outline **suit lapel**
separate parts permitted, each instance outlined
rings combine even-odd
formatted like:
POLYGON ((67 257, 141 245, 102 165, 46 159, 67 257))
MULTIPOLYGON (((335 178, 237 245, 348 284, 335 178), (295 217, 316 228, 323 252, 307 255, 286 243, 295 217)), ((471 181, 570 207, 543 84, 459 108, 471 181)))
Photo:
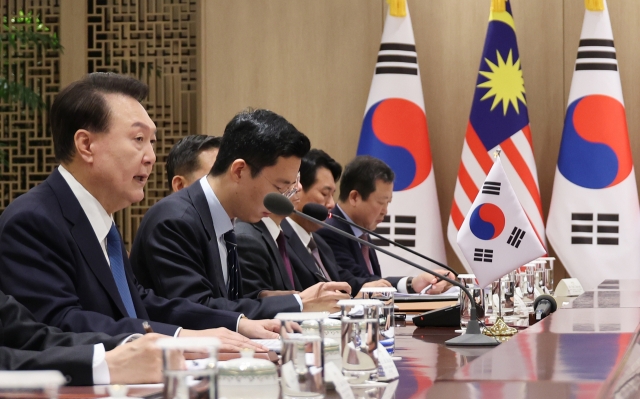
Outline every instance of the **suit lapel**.
POLYGON ((193 205, 198 213, 203 226, 206 231, 209 240, 208 245, 214 261, 213 274, 221 297, 227 298, 227 288, 224 281, 224 276, 222 271, 222 267, 227 267, 227 265, 221 265, 220 259, 220 255, 216 233, 210 209, 203 189, 198 181, 190 186, 186 189, 193 205))
POLYGON ((341 281, 340 275, 337 269, 339 266, 332 261, 327 254, 327 251, 331 251, 331 249, 321 236, 320 238, 316 233, 312 233, 318 247, 318 251, 321 259, 325 268, 333 281, 341 281))
POLYGON ((261 221, 257 223, 251 225, 260 231, 262 238, 266 245, 269 250, 272 261, 274 261, 277 267, 275 275, 280 277, 282 283, 286 290, 292 290, 296 289, 292 285, 285 267, 284 262, 280 254, 278 247, 265 224, 261 221))
POLYGON ((309 252, 291 226, 285 219, 281 224, 284 233, 288 243, 292 251, 299 259, 302 264, 315 276, 318 271, 315 265, 315 258, 309 252))
POLYGON ((90 223, 79 202, 62 176, 56 168, 47 181, 58 199, 64 217, 72 224, 71 233, 86 262, 100 283, 112 299, 124 317, 128 315, 123 303, 101 246, 90 223))
MULTIPOLYGON (((362 249, 360 244, 353 240, 349 240, 350 249, 355 256, 359 265, 368 273, 368 268, 366 262, 362 253, 362 249)), ((335 227, 336 227, 348 233, 353 236, 355 236, 350 226, 336 219, 334 219, 336 222, 335 227)), ((344 214, 340 210, 337 206, 331 212, 341 217, 345 218, 344 214)), ((376 259, 375 263, 377 264, 377 259, 374 252, 372 255, 371 253, 376 251, 370 251, 370 258, 372 264, 372 268, 376 273, 373 263, 374 265, 373 259, 376 259)), ((378 275, 379 273, 379 265, 378 267, 378 275)))

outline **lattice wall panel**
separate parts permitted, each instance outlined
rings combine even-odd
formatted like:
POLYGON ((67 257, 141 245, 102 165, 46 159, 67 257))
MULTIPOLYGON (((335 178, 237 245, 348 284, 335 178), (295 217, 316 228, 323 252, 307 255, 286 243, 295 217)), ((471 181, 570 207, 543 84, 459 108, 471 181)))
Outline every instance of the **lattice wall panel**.
POLYGON ((128 246, 132 243, 135 233, 144 214, 149 207, 168 194, 164 165, 166 156, 173 145, 183 136, 196 133, 196 0, 88 0, 88 72, 115 72, 132 75, 148 84, 150 88, 149 98, 144 104, 151 118, 158 128, 157 161, 146 187, 145 200, 118 213, 116 221, 128 246))
MULTIPOLYGON (((35 111, 20 104, 9 104, 0 100, 0 214, 11 201, 45 179, 51 172, 55 166, 52 141, 48 130, 47 113, 41 110, 35 111)), ((48 108, 59 89, 60 80, 59 73, 60 56, 57 51, 45 50, 37 46, 30 47, 24 46, 14 49, 4 42, 0 49, 0 65, 15 65, 7 75, 5 69, 1 70, 4 77, 11 81, 19 80, 38 93, 42 95, 48 108)), ((1 0, 0 5, 0 15, 7 16, 9 29, 14 27, 10 17, 18 15, 19 11, 30 12, 39 17, 42 23, 50 29, 50 33, 59 32, 59 6, 55 0, 1 0)))

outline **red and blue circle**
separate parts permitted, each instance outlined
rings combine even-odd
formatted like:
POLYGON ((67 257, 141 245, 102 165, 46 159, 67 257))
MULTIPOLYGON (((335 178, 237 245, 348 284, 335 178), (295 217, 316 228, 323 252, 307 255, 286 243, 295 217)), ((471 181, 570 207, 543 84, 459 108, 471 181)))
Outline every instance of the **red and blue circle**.
POLYGON ((430 174, 432 167, 432 161, 426 116, 423 110, 416 104, 408 100, 400 98, 389 98, 378 102, 369 108, 364 119, 357 151, 357 155, 369 155, 381 159, 391 167, 395 174, 394 191, 400 191, 410 189, 422 183, 430 174))
POLYGON ((627 178, 631 172, 633 165, 626 121, 625 108, 617 99, 603 95, 589 95, 576 100, 569 105, 566 116, 558 161, 558 169, 563 176, 573 183, 584 188, 599 189, 615 186, 627 178))
POLYGON ((469 221, 470 231, 478 238, 484 240, 491 240, 496 238, 503 232, 505 224, 505 217, 503 212, 497 205, 490 203, 483 203, 476 207, 471 214, 469 221))

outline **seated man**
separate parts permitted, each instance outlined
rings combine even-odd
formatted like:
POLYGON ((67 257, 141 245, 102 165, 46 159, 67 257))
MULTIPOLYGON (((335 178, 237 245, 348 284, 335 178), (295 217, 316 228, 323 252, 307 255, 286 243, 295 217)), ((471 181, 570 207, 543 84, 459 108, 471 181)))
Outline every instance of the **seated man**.
POLYGON ((238 257, 243 251, 237 246, 234 222, 236 218, 251 222, 257 222, 268 213, 263 204, 264 195, 273 192, 285 192, 295 183, 301 157, 310 149, 309 139, 282 117, 268 110, 251 110, 238 114, 227 124, 216 160, 209 174, 190 186, 161 200, 147 211, 138 230, 131 253, 131 261, 135 274, 143 286, 153 288, 158 294, 168 298, 185 298, 214 309, 223 309, 241 312, 256 318, 269 318, 280 312, 300 311, 306 301, 318 301, 323 294, 334 295, 335 286, 319 286, 307 292, 257 300, 244 297, 242 272, 238 264, 238 257))
POLYGON ((11 203, 0 217, 0 289, 13 296, 33 313, 37 320, 67 331, 81 332, 94 331, 111 334, 144 332, 142 321, 149 320, 154 331, 168 335, 191 336, 216 336, 223 341, 223 350, 238 350, 245 346, 259 347, 243 336, 255 338, 274 338, 279 325, 274 321, 252 321, 235 312, 213 310, 184 299, 167 300, 142 287, 134 278, 121 237, 112 218, 113 213, 143 199, 145 184, 156 158, 154 151, 157 129, 140 102, 147 94, 147 86, 132 78, 114 74, 94 73, 66 87, 55 98, 50 113, 55 155, 61 164, 45 181, 11 203))
MULTIPOLYGON (((370 230, 374 230, 387 213, 387 206, 391 201, 393 189, 394 173, 389 166, 379 159, 368 156, 358 156, 346 166, 340 185, 340 195, 338 205, 334 207, 333 196, 336 181, 340 178, 340 166, 324 152, 313 150, 303 159, 300 172, 303 189, 300 202, 295 206, 299 211, 308 202, 320 203, 330 209, 332 213, 347 219, 370 230)), ((294 215, 289 219, 292 229, 288 236, 294 238, 293 231, 307 248, 312 239, 309 233, 317 230, 317 234, 312 234, 318 249, 325 253, 320 262, 331 271, 334 260, 341 269, 340 279, 349 282, 356 293, 365 281, 375 281, 381 279, 380 267, 375 250, 371 248, 362 248, 358 242, 348 239, 326 228, 317 229, 320 226, 294 215), (331 249, 335 258, 326 251, 325 242, 331 249)), ((419 292, 431 284, 428 294, 438 294, 452 286, 445 281, 440 281, 428 273, 422 273, 415 277, 386 277, 400 292, 408 293, 419 292)), ((330 219, 326 222, 357 237, 369 240, 368 234, 337 219, 330 219)), ((311 264, 311 259, 302 252, 300 245, 293 242, 291 246, 298 249, 297 254, 302 258, 306 258, 305 264, 311 264)), ((436 273, 448 275, 448 270, 434 269, 436 273)), ((303 279, 301 272, 298 277, 303 279)))
POLYGON ((63 373, 70 385, 154 383, 162 381, 162 362, 160 350, 156 347, 155 342, 162 335, 156 334, 149 334, 125 344, 121 344, 134 338, 127 334, 121 334, 114 337, 101 333, 66 333, 54 327, 50 327, 35 321, 32 314, 12 297, 0 292, 0 370, 57 370, 63 373))
POLYGON ((217 156, 221 141, 221 137, 202 135, 191 135, 182 138, 174 145, 168 154, 165 167, 166 169, 169 186, 174 193, 189 186, 204 176, 208 174, 217 156))

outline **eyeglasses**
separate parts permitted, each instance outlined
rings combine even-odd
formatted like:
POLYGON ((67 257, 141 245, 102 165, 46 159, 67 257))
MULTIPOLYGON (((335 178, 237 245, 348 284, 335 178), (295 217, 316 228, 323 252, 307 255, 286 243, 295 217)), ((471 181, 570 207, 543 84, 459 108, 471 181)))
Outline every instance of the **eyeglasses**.
POLYGON ((281 188, 277 185, 272 182, 263 174, 261 174, 265 179, 266 180, 274 186, 278 192, 284 196, 289 199, 297 193, 300 182, 300 173, 298 172, 295 182, 293 183, 289 186, 285 188, 281 188))

